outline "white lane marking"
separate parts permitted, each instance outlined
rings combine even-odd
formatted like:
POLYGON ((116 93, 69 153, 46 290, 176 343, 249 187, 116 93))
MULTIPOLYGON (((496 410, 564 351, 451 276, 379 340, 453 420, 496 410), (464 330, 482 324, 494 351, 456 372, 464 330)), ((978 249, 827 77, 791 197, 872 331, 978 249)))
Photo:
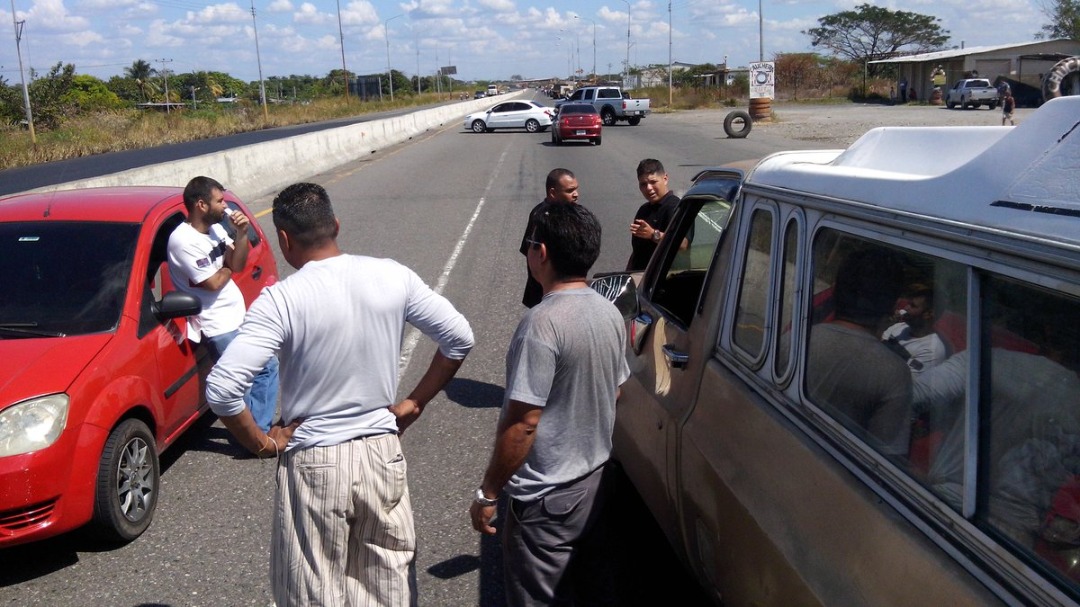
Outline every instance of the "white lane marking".
MULTIPOLYGON (((435 293, 441 295, 449 281, 450 275, 483 208, 489 193, 510 149, 509 144, 502 153, 480 198, 474 212, 446 263, 433 289, 435 293)), ((402 352, 399 362, 399 381, 404 374, 411 360, 412 353, 417 345, 421 334, 415 327, 409 326, 406 337, 403 343, 402 352)))

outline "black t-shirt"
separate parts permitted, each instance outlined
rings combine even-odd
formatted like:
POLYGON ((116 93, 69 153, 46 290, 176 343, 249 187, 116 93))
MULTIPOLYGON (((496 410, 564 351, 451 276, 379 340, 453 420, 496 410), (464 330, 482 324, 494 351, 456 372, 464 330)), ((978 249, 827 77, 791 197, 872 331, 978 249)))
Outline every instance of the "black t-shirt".
MULTIPOLYGON (((636 212, 633 220, 644 219, 653 229, 666 232, 678 206, 680 198, 670 191, 657 203, 645 202, 636 212)), ((632 252, 626 270, 632 272, 644 270, 657 246, 652 240, 631 236, 631 242, 632 252)))
MULTIPOLYGON (((533 307, 541 301, 543 297, 542 285, 533 277, 527 265, 527 278, 522 299, 522 304, 529 308, 533 307)), ((556 202, 551 202, 546 199, 540 202, 530 211, 526 229, 523 235, 519 250, 522 255, 526 255, 530 245, 525 241, 531 238, 533 230, 534 217, 545 205, 552 204, 560 204, 556 202)))

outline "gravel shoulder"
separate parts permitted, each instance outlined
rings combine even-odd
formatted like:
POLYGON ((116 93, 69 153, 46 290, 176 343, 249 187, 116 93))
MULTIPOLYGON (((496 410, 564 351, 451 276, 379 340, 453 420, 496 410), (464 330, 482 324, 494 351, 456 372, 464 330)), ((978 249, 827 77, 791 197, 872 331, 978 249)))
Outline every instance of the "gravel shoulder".
MULTIPOLYGON (((773 104, 773 119, 754 122, 749 138, 760 132, 800 140, 821 142, 824 147, 847 147, 870 129, 878 127, 933 126, 1001 126, 1002 113, 1000 109, 949 110, 944 106, 916 105, 830 104, 781 104, 773 104)), ((702 120, 707 113, 713 121, 718 114, 721 120, 730 111, 747 108, 740 108, 683 111, 673 114, 681 119, 702 120)), ((1035 110, 1031 108, 1016 108, 1014 119, 1018 125, 1035 110)))

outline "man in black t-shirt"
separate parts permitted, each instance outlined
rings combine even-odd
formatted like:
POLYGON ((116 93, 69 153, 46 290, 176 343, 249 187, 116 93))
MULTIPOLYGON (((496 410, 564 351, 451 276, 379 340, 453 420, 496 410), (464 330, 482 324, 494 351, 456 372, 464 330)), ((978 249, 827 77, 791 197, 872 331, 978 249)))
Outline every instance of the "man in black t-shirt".
POLYGON ((668 227, 681 199, 668 190, 668 175, 661 162, 654 159, 645 159, 637 166, 638 188, 647 201, 638 208, 630 228, 632 251, 626 268, 628 272, 642 271, 646 268, 653 253, 668 227))
MULTIPOLYGON (((546 179, 545 187, 546 197, 530 211, 529 218, 519 249, 520 254, 526 255, 530 247, 527 241, 533 232, 534 216, 547 204, 560 204, 565 203, 576 204, 579 196, 579 184, 573 172, 563 168, 557 168, 550 171, 546 179)), ((535 280, 527 266, 527 280, 522 298, 522 302, 527 308, 531 308, 541 301, 543 296, 542 288, 539 282, 535 280)))

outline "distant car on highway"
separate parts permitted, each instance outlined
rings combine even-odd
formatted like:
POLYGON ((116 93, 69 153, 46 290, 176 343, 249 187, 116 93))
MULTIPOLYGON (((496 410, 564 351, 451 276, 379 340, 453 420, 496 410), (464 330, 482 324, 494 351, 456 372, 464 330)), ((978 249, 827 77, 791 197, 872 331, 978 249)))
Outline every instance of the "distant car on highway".
POLYGON ((600 113, 593 105, 585 103, 567 103, 560 106, 551 133, 552 144, 559 145, 568 140, 584 140, 598 146, 602 144, 602 119, 600 113))
POLYGON ((485 98, 486 95, 484 91, 479 90, 474 92, 474 99, 481 99, 485 98))
MULTIPOLYGON (((185 218, 181 189, 172 187, 89 188, 0 198, 0 361, 0 491, 0 548, 50 537, 91 523, 98 536, 109 541, 132 541, 150 526, 161 489, 158 458, 206 411, 199 371, 202 351, 185 338, 187 318, 202 308, 196 298, 173 289, 167 269, 166 254, 169 235, 185 218)), ((231 192, 225 194, 228 208, 249 214, 251 248, 245 269, 232 275, 248 304, 278 277, 272 249, 251 213, 231 192)))
POLYGON ((531 133, 544 131, 552 125, 553 109, 533 101, 510 101, 498 104, 486 110, 468 115, 464 120, 464 128, 477 133, 491 132, 497 129, 522 128, 531 133))

